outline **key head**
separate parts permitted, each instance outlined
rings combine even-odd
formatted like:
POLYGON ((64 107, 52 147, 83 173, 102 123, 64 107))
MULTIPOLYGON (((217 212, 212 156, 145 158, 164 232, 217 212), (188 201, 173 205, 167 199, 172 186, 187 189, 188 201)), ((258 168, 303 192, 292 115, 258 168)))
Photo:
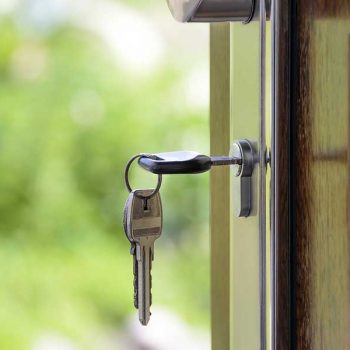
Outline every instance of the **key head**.
POLYGON ((146 200, 141 197, 151 195, 153 190, 135 190, 130 193, 125 214, 125 231, 130 241, 140 244, 142 242, 149 241, 150 243, 158 238, 162 232, 162 209, 161 200, 159 192, 150 198, 146 200))
POLYGON ((210 170, 212 165, 212 161, 210 157, 205 155, 200 154, 196 152, 188 151, 179 151, 175 152, 160 153, 149 155, 145 155, 139 158, 138 162, 140 166, 146 170, 151 172, 155 174, 191 174, 202 173, 210 170))

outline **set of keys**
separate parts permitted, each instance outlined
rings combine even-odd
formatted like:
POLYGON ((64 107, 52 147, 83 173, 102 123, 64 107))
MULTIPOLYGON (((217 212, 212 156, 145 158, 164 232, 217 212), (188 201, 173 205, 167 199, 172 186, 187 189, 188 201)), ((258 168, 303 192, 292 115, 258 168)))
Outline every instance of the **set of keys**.
POLYGON ((159 192, 150 197, 152 190, 134 190, 130 192, 124 211, 124 230, 131 244, 130 252, 133 256, 134 288, 134 305, 139 311, 139 319, 142 325, 147 325, 150 318, 150 307, 152 303, 152 293, 151 295, 152 281, 151 270, 154 257, 154 241, 159 238, 162 232, 162 209, 161 200, 159 192))
POLYGON ((240 166, 242 159, 235 157, 211 157, 192 152, 183 151, 181 152, 174 152, 154 154, 139 154, 130 159, 125 170, 125 182, 129 191, 129 195, 124 210, 124 231, 131 245, 130 252, 133 257, 134 289, 134 306, 138 309, 140 323, 144 326, 148 324, 151 315, 150 310, 152 302, 152 280, 151 271, 154 258, 154 243, 161 236, 163 216, 162 213, 162 205, 159 191, 162 183, 162 175, 167 174, 192 174, 201 173, 210 170, 211 167, 217 165, 235 165, 240 166), (132 163, 136 158, 141 167, 148 171, 158 175, 158 184, 154 190, 133 190, 129 183, 129 169, 132 163))

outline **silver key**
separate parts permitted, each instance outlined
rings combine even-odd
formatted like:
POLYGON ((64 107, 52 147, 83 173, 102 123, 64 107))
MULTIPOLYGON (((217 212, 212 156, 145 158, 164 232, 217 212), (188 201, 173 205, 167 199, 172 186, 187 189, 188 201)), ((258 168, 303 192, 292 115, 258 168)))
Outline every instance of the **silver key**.
POLYGON ((135 193, 131 192, 126 202, 124 209, 123 223, 124 229, 126 236, 130 242, 131 246, 130 249, 130 253, 133 257, 133 276, 134 274, 133 286, 134 290, 133 301, 135 308, 138 309, 138 263, 136 257, 136 244, 130 236, 128 232, 128 218, 129 212, 131 208, 132 199, 135 193))
POLYGON ((151 275, 152 261, 154 258, 154 243, 156 239, 160 237, 162 229, 162 207, 159 192, 149 199, 145 200, 137 196, 148 196, 153 190, 134 190, 129 197, 130 200, 126 216, 126 230, 128 238, 136 244, 137 274, 137 291, 138 299, 139 319, 142 325, 147 325, 150 318, 150 308, 152 300, 151 291, 151 275))

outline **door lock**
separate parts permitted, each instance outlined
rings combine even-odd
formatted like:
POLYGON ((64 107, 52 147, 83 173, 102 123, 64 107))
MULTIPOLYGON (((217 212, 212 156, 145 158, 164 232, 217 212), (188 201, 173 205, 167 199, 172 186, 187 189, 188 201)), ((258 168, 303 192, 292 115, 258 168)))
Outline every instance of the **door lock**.
POLYGON ((195 174, 207 172, 214 166, 218 166, 231 165, 234 178, 234 191, 233 195, 234 201, 234 211, 236 216, 241 217, 249 217, 251 209, 251 198, 252 194, 251 185, 251 179, 255 165, 259 161, 255 155, 256 153, 251 142, 247 140, 239 140, 234 142, 232 148, 230 156, 209 156, 190 151, 180 151, 163 153, 149 154, 141 154, 138 158, 138 163, 141 167, 150 172, 158 175, 181 174, 195 174))
POLYGON ((242 161, 241 160, 241 165, 233 165, 233 211, 237 217, 247 217, 250 215, 252 206, 252 177, 254 166, 258 161, 257 157, 254 156, 255 154, 253 146, 248 140, 240 140, 233 143, 231 153, 232 157, 240 157, 242 161))

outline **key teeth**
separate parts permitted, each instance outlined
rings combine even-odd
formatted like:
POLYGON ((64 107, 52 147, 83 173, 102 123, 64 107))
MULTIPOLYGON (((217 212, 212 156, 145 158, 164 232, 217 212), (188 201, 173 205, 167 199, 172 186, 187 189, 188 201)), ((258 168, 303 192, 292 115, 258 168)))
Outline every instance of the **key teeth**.
POLYGON ((152 291, 151 293, 152 289, 152 275, 150 272, 150 307, 152 304, 152 291))
POLYGON ((134 282, 134 305, 137 310, 138 308, 138 289, 137 282, 137 278, 135 275, 134 282))
POLYGON ((135 278, 134 283, 134 306, 137 310, 138 308, 138 292, 137 285, 137 281, 135 278))
POLYGON ((135 253, 136 255, 136 244, 132 242, 130 252, 133 256, 133 270, 134 278, 133 282, 134 292, 133 299, 134 297, 133 303, 135 308, 138 309, 138 268, 135 253))

